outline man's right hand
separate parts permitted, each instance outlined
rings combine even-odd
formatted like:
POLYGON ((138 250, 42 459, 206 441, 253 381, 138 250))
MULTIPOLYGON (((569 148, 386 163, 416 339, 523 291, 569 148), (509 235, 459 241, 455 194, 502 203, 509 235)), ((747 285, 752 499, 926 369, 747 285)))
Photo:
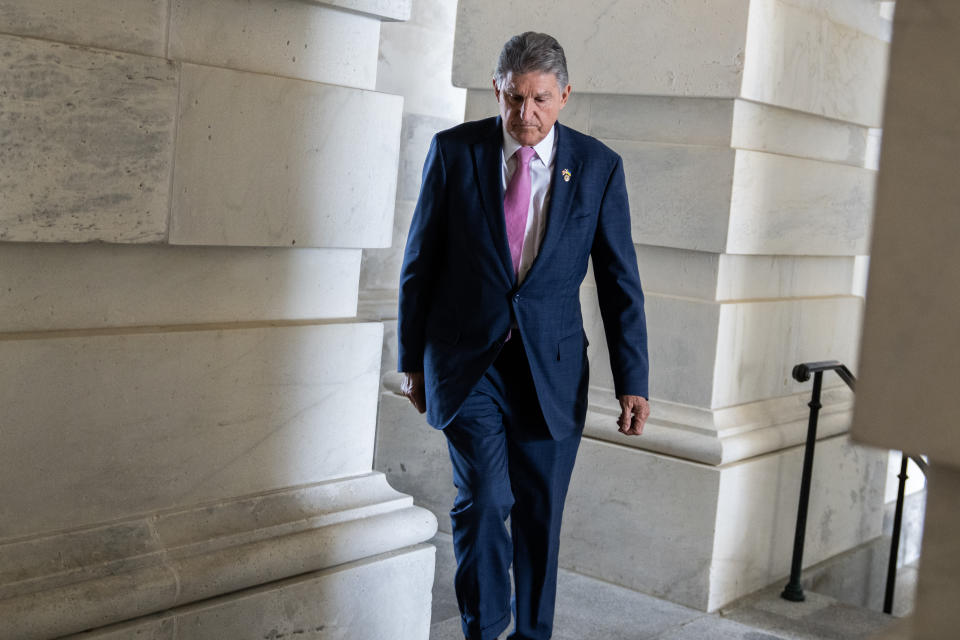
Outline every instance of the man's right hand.
POLYGON ((413 405, 421 414, 426 412, 426 404, 424 378, 423 372, 403 372, 403 379, 400 386, 401 394, 407 397, 413 405))

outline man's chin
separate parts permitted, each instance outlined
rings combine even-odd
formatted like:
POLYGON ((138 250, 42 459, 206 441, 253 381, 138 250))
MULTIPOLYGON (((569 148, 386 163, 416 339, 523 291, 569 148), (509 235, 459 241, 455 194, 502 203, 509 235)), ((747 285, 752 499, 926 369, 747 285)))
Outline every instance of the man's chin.
POLYGON ((540 142, 544 137, 537 128, 529 127, 530 128, 513 129, 511 132, 515 140, 523 146, 534 146, 540 142))

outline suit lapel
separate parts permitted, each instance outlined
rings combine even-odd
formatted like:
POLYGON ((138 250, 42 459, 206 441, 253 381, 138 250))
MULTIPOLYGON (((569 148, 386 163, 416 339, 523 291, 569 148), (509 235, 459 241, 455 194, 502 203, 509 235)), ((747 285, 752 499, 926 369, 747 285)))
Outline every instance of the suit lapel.
POLYGON ((557 152, 551 182, 551 192, 547 215, 545 235, 536 258, 523 283, 529 283, 535 274, 546 267, 540 266, 548 262, 549 254, 557 245, 569 216, 574 194, 577 187, 577 179, 581 174, 580 169, 581 165, 571 141, 566 134, 565 127, 558 123, 556 127, 557 143, 557 152), (569 180, 564 179, 564 171, 569 172, 569 180))
POLYGON ((486 137, 473 145, 473 153, 478 184, 484 209, 496 252, 499 257, 504 274, 512 284, 515 280, 506 231, 503 206, 502 169, 502 139, 501 118, 497 117, 493 128, 486 137))

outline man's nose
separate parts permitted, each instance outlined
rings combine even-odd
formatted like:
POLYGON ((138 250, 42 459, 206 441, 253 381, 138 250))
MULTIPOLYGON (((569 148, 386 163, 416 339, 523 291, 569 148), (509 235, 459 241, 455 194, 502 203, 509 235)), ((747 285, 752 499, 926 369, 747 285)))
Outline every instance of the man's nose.
POLYGON ((533 115, 534 111, 534 103, 533 99, 527 99, 529 100, 524 100, 521 106, 520 115, 522 121, 527 121, 529 117, 533 115))

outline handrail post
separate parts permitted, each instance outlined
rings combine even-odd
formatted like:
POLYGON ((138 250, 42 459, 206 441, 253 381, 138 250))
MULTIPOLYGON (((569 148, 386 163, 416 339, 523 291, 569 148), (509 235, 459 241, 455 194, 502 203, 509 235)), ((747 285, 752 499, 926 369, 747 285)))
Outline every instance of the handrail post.
POLYGON ((892 613, 897 567, 904 501, 906 481, 908 477, 907 473, 908 457, 906 453, 901 453, 901 460, 897 499, 894 518, 892 537, 887 576, 883 612, 888 614, 892 613))
POLYGON ((780 596, 784 599, 797 602, 806 600, 800 580, 801 574, 808 506, 812 475, 813 461, 819 411, 822 405, 820 401, 823 371, 816 371, 814 375, 813 389, 811 400, 808 404, 810 411, 804 458, 796 527, 790 579, 780 596))

